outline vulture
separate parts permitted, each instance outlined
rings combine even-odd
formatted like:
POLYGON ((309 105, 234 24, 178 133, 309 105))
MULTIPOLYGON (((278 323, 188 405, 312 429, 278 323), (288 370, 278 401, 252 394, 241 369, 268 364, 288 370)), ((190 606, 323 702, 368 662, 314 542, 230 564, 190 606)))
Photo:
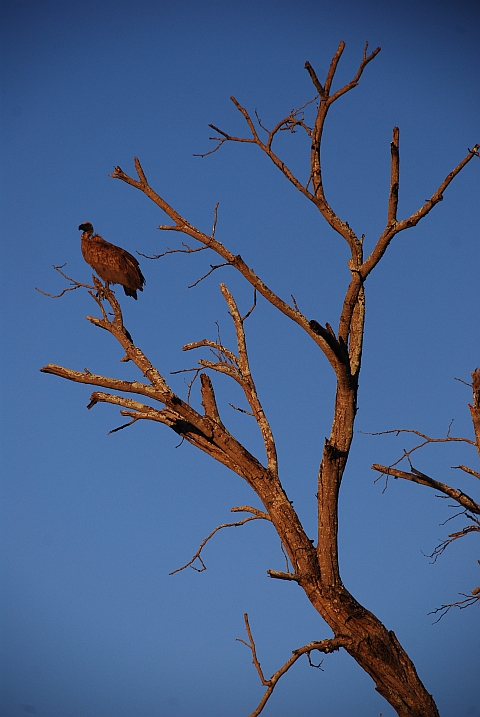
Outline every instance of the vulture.
POLYGON ((140 269, 138 260, 124 249, 108 242, 94 232, 93 226, 89 221, 79 225, 78 229, 81 231, 82 253, 85 260, 106 283, 108 289, 110 284, 119 284, 123 286, 125 294, 137 300, 137 290, 143 291, 143 286, 146 282, 140 269))

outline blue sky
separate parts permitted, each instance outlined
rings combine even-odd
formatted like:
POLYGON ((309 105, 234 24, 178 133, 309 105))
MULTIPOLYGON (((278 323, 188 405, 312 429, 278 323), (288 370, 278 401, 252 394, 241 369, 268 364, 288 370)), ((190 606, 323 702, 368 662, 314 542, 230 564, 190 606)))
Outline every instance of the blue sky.
MULTIPOLYGON (((335 209, 371 247, 386 220, 391 127, 401 128, 400 217, 417 209, 480 137, 478 2, 309 2, 99 2, 26 2, 4 5, 2 31, 2 334, 2 407, 2 716, 15 717, 31 713, 53 717, 184 717, 247 716, 263 694, 248 651, 235 637, 244 637, 243 612, 248 612, 264 672, 271 674, 302 644, 331 634, 296 585, 267 579, 266 570, 284 567, 277 537, 260 521, 219 533, 204 551, 208 571, 167 574, 187 560, 212 528, 231 519, 231 506, 257 503, 248 486, 209 459, 160 426, 141 424, 108 436, 123 420, 112 405, 85 410, 91 390, 38 372, 48 362, 129 379, 137 375, 111 337, 84 321, 95 309, 88 294, 75 291, 56 301, 39 295, 34 286, 55 294, 65 285, 51 266, 66 263, 67 274, 87 283, 92 273, 81 257, 78 224, 89 220, 105 238, 130 250, 151 254, 179 244, 181 237, 156 230, 166 217, 138 191, 108 177, 116 164, 132 174, 134 155, 139 156, 151 185, 193 223, 208 232, 219 201, 218 239, 245 259, 283 299, 293 294, 305 316, 336 325, 348 277, 346 249, 304 198, 252 146, 230 145, 204 160, 192 155, 210 150, 208 122, 234 133, 246 132, 230 94, 270 125, 315 95, 303 64, 309 59, 321 79, 341 39, 347 44, 338 72, 337 86, 354 76, 366 40, 383 50, 367 68, 359 86, 334 106, 327 120, 323 151, 326 193, 335 209)), ((398 236, 367 285, 367 321, 357 431, 413 428, 441 437, 454 417, 453 434, 471 436, 468 388, 461 383, 479 363, 478 316, 478 207, 480 164, 475 158, 447 190, 444 201, 416 228, 398 236)), ((341 494, 340 539, 342 577, 350 592, 397 634, 444 717, 478 715, 478 610, 452 611, 436 626, 427 612, 478 585, 478 567, 473 535, 452 545, 434 566, 424 556, 462 520, 441 524, 454 512, 428 489, 392 481, 384 494, 369 465, 393 462, 409 444, 406 439, 376 438, 357 432, 341 494)), ((315 536, 315 483, 323 439, 329 432, 334 384, 329 365, 301 332, 261 300, 247 323, 247 337, 255 379, 279 446, 282 480, 309 533, 315 536)), ((233 347, 232 329, 217 283, 225 281, 243 309, 251 306, 252 291, 228 268, 191 289, 186 288, 207 270, 209 259, 202 254, 141 261, 147 284, 137 303, 119 293, 127 325, 137 343, 164 374, 193 365, 194 357, 181 353, 183 343, 216 336, 218 321, 225 344, 233 347)), ((264 715, 392 716, 394 711, 374 692, 373 683, 345 653, 327 656, 321 673, 300 660, 277 687, 264 715)), ((479 470, 474 449, 444 446, 424 448, 414 466, 473 495, 476 481, 449 468, 463 462, 479 470)), ((236 387, 214 377, 222 415, 230 430, 261 458, 260 441, 248 417, 231 410, 228 404, 244 405, 236 387)), ((301 136, 283 134, 277 150, 302 178, 308 176, 308 145, 301 136)), ((170 377, 174 390, 187 394, 182 374, 170 377)))

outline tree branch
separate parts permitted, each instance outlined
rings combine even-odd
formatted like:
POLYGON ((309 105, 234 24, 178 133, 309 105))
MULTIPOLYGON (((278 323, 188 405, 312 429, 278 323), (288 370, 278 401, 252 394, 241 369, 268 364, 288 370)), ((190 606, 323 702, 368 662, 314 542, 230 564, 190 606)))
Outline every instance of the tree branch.
POLYGON ((458 593, 463 596, 465 599, 448 604, 445 604, 427 614, 436 614, 441 613, 437 620, 435 620, 433 624, 438 623, 448 612, 452 607, 457 607, 460 609, 464 609, 476 603, 480 602, 480 586, 471 591, 470 595, 463 593, 458 593))
POLYGON ((409 450, 403 449, 403 455, 396 461, 389 466, 392 468, 400 463, 405 459, 409 460, 412 453, 428 444, 435 443, 459 442, 468 444, 474 446, 475 444, 472 440, 462 437, 453 437, 449 435, 451 424, 449 425, 446 438, 433 438, 416 430, 410 429, 392 429, 384 431, 369 433, 371 432, 362 432, 368 435, 374 435, 372 436, 394 434, 397 436, 401 433, 408 433, 416 435, 424 439, 422 443, 416 445, 409 450))
POLYGON ((388 207, 388 213, 387 224, 391 225, 397 222, 397 213, 399 189, 399 127, 394 127, 391 145, 391 166, 390 193, 388 207))
MULTIPOLYGON (((220 530, 224 528, 242 526, 248 522, 260 519, 270 520, 269 516, 261 511, 247 507, 248 512, 254 511, 255 514, 240 521, 222 524, 218 526, 203 540, 194 556, 183 566, 169 573, 169 575, 175 574, 189 567, 198 572, 204 572, 207 568, 201 556, 201 552, 209 540, 220 530), (192 564, 198 559, 201 564, 202 568, 197 568, 192 564)), ((236 508, 232 508, 230 512, 239 512, 244 510, 244 507, 240 507, 236 508)))
POLYGON ((315 650, 328 654, 338 650, 346 644, 344 637, 337 637, 320 641, 315 641, 301 647, 293 651, 291 656, 287 662, 272 675, 270 679, 266 679, 257 656, 255 643, 251 631, 247 613, 245 613, 244 618, 246 630, 248 637, 248 642, 239 638, 235 639, 245 645, 251 650, 252 656, 252 661, 257 671, 261 682, 267 689, 257 707, 248 717, 257 717, 263 710, 275 687, 279 680, 295 663, 303 654, 307 654, 309 658, 309 662, 312 666, 319 667, 312 664, 310 657, 310 653, 315 650))
POLYGON ((299 582, 301 580, 301 576, 295 573, 285 572, 274 570, 267 570, 267 574, 272 578, 276 579, 299 582))
POLYGON ((269 471, 274 475, 278 475, 278 462, 275 442, 271 428, 259 399, 254 381, 251 373, 247 350, 245 334, 243 324, 246 317, 242 319, 235 300, 224 283, 219 286, 229 308, 234 324, 236 333, 238 350, 238 364, 242 382, 242 386, 247 400, 261 432, 267 457, 267 466, 269 471))
POLYGON ((65 264, 59 266, 53 265, 54 270, 61 274, 61 276, 71 282, 71 286, 64 288, 59 294, 55 295, 46 292, 36 287, 34 288, 41 294, 50 298, 61 298, 66 292, 73 291, 79 288, 86 288, 93 291, 94 287, 95 286, 82 283, 72 278, 67 276, 62 270, 64 268, 65 264))
POLYGON ((432 563, 436 562, 437 558, 441 555, 450 544, 456 540, 463 537, 472 532, 480 532, 480 521, 479 521, 465 511, 461 511, 469 518, 474 521, 475 525, 468 525, 459 531, 450 534, 447 539, 440 542, 440 543, 428 557, 433 558, 432 563))
POLYGON ((477 450, 480 456, 480 369, 476 368, 474 372, 471 373, 472 379, 473 402, 473 406, 469 404, 470 411, 476 439, 476 444, 477 450))
POLYGON ((472 475, 480 479, 480 473, 466 466, 462 465, 457 465, 459 466, 452 466, 452 468, 456 469, 460 469, 467 473, 472 475))
POLYGON ((367 64, 381 51, 379 47, 367 57, 368 42, 365 48, 362 61, 356 74, 352 81, 348 83, 334 94, 330 96, 330 90, 340 58, 345 47, 343 40, 339 45, 330 65, 324 88, 322 88, 309 62, 305 65, 315 86, 321 97, 313 130, 310 157, 310 175, 313 185, 314 202, 324 218, 330 225, 337 232, 346 240, 350 247, 352 259, 356 268, 362 263, 362 250, 361 243, 347 223, 341 220, 328 203, 325 196, 322 177, 321 158, 321 144, 325 122, 330 106, 342 95, 354 88, 357 84, 367 64))
POLYGON ((418 484, 433 488, 455 500, 459 505, 473 513, 480 514, 480 505, 462 491, 451 487, 430 477, 423 473, 414 469, 409 473, 390 467, 377 464, 372 464, 371 468, 379 472, 383 475, 389 475, 396 478, 400 478, 414 482, 418 484))
MULTIPOLYGON (((312 330, 307 319, 297 310, 284 301, 271 290, 266 285, 244 261, 241 256, 232 254, 224 245, 214 238, 205 234, 188 222, 161 197, 144 181, 138 181, 128 176, 120 167, 116 167, 111 177, 119 179, 143 192, 173 220, 178 230, 197 240, 202 244, 216 252, 220 256, 229 264, 235 267, 244 278, 270 303, 305 330, 321 349, 336 372, 346 376, 345 367, 339 362, 335 353, 324 339, 312 330)), ((135 164, 137 168, 137 172, 141 172, 144 177, 139 160, 135 157, 135 164)))
POLYGON ((443 193, 452 181, 459 173, 471 160, 474 156, 478 156, 480 145, 476 144, 468 153, 464 159, 450 172, 430 199, 426 200, 424 205, 409 217, 399 222, 390 222, 390 206, 393 211, 394 203, 391 190, 389 205, 389 215, 386 228, 378 240, 375 247, 360 268, 360 272, 363 280, 367 279, 366 278, 379 262, 395 235, 404 230, 414 226, 431 211, 436 204, 443 200, 443 193))

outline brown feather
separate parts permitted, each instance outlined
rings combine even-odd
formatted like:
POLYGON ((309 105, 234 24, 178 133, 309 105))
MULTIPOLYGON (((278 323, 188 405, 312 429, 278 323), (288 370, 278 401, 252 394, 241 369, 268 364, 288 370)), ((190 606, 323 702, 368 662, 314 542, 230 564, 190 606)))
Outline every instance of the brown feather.
POLYGON ((124 249, 108 242, 97 234, 93 234, 93 228, 90 223, 82 224, 79 228, 84 230, 81 237, 82 245, 82 253, 85 260, 107 284, 119 284, 123 286, 125 294, 137 299, 136 290, 143 291, 145 279, 140 269, 138 260, 124 249))

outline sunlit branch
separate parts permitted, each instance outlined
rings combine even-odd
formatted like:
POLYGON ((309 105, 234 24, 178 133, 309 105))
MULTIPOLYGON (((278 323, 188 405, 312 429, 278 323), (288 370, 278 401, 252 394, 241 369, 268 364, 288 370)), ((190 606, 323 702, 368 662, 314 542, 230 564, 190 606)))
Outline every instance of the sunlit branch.
POLYGON ((255 307, 256 301, 244 317, 241 316, 236 303, 232 295, 224 284, 220 284, 220 288, 227 304, 235 327, 237 342, 238 356, 216 342, 205 340, 188 344, 183 347, 184 351, 190 350, 202 347, 210 347, 216 353, 217 361, 209 361, 201 358, 198 363, 202 366, 230 376, 241 386, 262 435, 268 463, 268 468, 272 473, 277 474, 278 467, 275 443, 271 429, 259 399, 254 381, 251 373, 247 350, 245 333, 243 324, 255 307))
MULTIPOLYGON (((423 206, 407 218, 398 222, 396 221, 390 222, 390 212, 386 228, 378 240, 376 245, 369 256, 359 268, 364 281, 366 278, 379 262, 395 235, 404 230, 414 226, 431 211, 436 204, 443 200, 443 194, 451 182, 459 173, 471 160, 474 156, 478 156, 478 152, 480 145, 476 144, 468 153, 464 159, 450 172, 430 199, 426 200, 423 206)), ((393 208, 394 203, 392 199, 391 204, 393 208)))
POLYGON ((310 160, 310 174, 313 187, 314 201, 323 216, 333 229, 339 233, 347 242, 350 246, 352 259, 357 267, 362 261, 362 252, 361 243, 347 223, 339 218, 327 201, 325 196, 322 177, 321 158, 321 145, 325 121, 330 107, 339 97, 356 87, 361 76, 367 64, 380 52, 380 47, 367 56, 368 42, 365 47, 362 61, 354 78, 348 83, 332 95, 330 95, 331 86, 337 69, 338 63, 346 44, 342 41, 332 59, 324 87, 320 83, 317 76, 309 62, 305 64, 313 83, 320 95, 320 100, 312 136, 310 160))
POLYGON ((460 465, 456 466, 452 466, 452 468, 456 469, 460 469, 467 473, 472 475, 480 479, 480 473, 464 465, 460 465))
POLYGON ((176 228, 217 253, 229 264, 235 267, 244 278, 270 303, 305 330, 320 347, 337 374, 347 377, 348 371, 322 336, 311 330, 308 320, 298 310, 292 307, 275 294, 253 271, 244 261, 240 255, 234 255, 220 242, 213 237, 207 235, 196 228, 188 222, 160 196, 151 188, 146 179, 138 158, 134 158, 139 180, 135 180, 122 171, 120 167, 116 167, 111 176, 125 182, 141 191, 163 210, 175 223, 176 228))
POLYGON ((247 313, 244 318, 242 318, 232 294, 224 284, 220 284, 220 288, 229 308, 230 314, 233 320, 237 339, 238 355, 238 365, 242 379, 242 386, 247 400, 256 420, 262 434, 268 463, 268 469, 276 474, 278 470, 277 454, 273 434, 269 423, 266 417, 258 396, 255 384, 251 372, 247 350, 245 333, 243 324, 245 320, 251 313, 255 305, 247 313))
POLYGON ((473 405, 469 405, 476 441, 477 450, 480 456, 480 369, 476 368, 474 372, 471 373, 472 379, 473 405))
POLYGON ((391 467, 378 464, 372 464, 371 468, 383 474, 411 481, 437 490, 453 499, 463 507, 469 511, 476 514, 480 514, 480 505, 462 491, 451 487, 430 477, 423 473, 412 468, 412 472, 408 473, 391 467))

